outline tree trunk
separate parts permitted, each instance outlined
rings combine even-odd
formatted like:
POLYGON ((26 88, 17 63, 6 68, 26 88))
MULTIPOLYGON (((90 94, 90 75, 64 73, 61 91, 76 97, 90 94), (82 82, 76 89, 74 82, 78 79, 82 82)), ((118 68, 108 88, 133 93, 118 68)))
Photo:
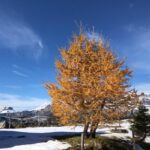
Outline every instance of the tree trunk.
POLYGON ((84 126, 83 133, 81 135, 81 150, 84 150, 84 146, 85 136, 87 137, 88 136, 88 132, 89 122, 87 122, 87 124, 86 122, 84 126))
POLYGON ((136 145, 135 140, 134 131, 132 129, 132 149, 135 150, 136 150, 136 145))
POLYGON ((81 135, 81 150, 84 150, 84 142, 85 138, 84 140, 85 136, 84 133, 85 135, 84 131, 81 135))
POLYGON ((121 127, 121 119, 119 117, 119 127, 121 127))
POLYGON ((98 125, 97 121, 96 123, 92 123, 91 126, 90 134, 90 138, 95 138, 96 136, 96 130, 98 126, 98 125))
POLYGON ((145 139, 147 135, 147 133, 145 132, 142 138, 141 140, 140 138, 140 142, 143 142, 145 139))
POLYGON ((88 137, 88 130, 90 122, 89 124, 89 122, 85 124, 83 132, 84 132, 84 136, 88 137))

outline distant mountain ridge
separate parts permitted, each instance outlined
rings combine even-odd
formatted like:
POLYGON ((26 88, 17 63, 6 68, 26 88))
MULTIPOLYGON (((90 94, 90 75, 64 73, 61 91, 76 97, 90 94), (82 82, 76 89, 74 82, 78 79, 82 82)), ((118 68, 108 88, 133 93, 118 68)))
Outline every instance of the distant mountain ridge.
POLYGON ((16 113, 29 112, 45 111, 50 111, 50 103, 46 102, 36 108, 30 111, 30 110, 16 111, 15 111, 13 107, 5 106, 0 106, 0 114, 9 113, 16 113))
MULTIPOLYGON (((5 114, 9 113, 12 114, 10 113, 15 114, 22 114, 22 116, 29 116, 29 115, 33 116, 37 114, 37 113, 41 115, 49 115, 47 114, 51 113, 51 106, 49 102, 46 102, 42 104, 34 109, 30 111, 29 110, 23 111, 16 111, 12 108, 14 107, 6 107, 6 106, 4 107, 0 106, 0 114, 5 114)), ((145 105, 148 110, 149 108, 149 114, 150 112, 150 94, 145 94, 141 96, 140 97, 140 101, 145 105)))
POLYGON ((50 125, 55 124, 57 123, 56 119, 53 115, 51 111, 51 107, 50 103, 45 103, 41 105, 33 110, 29 111, 19 111, 21 112, 13 111, 15 110, 11 107, 0 107, 0 123, 3 122, 5 122, 6 128, 9 127, 10 121, 11 119, 11 127, 14 128, 20 127, 41 126, 46 126, 50 125))
POLYGON ((14 107, 8 107, 4 106, 3 108, 1 105, 0 109, 0 113, 4 114, 5 113, 14 113, 15 112, 13 108, 14 107))

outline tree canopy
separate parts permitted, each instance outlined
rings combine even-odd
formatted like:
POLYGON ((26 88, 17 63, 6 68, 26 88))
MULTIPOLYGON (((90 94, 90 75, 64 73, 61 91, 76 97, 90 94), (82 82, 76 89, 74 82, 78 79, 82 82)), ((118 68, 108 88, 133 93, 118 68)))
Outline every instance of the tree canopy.
POLYGON ((60 122, 64 124, 71 123, 85 123, 94 121, 98 122, 108 120, 117 114, 116 109, 123 107, 127 112, 127 107, 132 104, 131 101, 132 101, 131 94, 129 96, 129 79, 131 76, 132 71, 128 68, 124 66, 124 61, 117 58, 112 51, 108 45, 104 43, 100 40, 88 38, 85 34, 82 33, 78 36, 74 36, 73 40, 67 49, 61 49, 62 60, 56 60, 57 76, 57 84, 47 83, 46 85, 49 94, 52 98, 52 107, 54 115, 59 118, 60 122))

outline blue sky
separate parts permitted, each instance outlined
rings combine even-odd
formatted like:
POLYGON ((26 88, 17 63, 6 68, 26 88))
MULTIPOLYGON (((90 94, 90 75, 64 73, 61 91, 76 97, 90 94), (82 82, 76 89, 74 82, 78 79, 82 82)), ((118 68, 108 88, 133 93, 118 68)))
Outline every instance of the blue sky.
POLYGON ((0 3, 0 106, 13 106, 16 110, 31 109, 45 102, 50 101, 50 99, 43 85, 45 81, 55 82, 56 70, 54 64, 55 60, 60 58, 59 48, 66 46, 74 33, 78 33, 79 29, 78 27, 80 20, 87 28, 91 28, 94 26, 96 32, 102 34, 105 39, 109 41, 112 48, 119 58, 126 58, 126 64, 134 71, 131 83, 138 91, 150 92, 150 45, 150 1, 146 0, 74 0, 29 0, 1 0, 0 3))

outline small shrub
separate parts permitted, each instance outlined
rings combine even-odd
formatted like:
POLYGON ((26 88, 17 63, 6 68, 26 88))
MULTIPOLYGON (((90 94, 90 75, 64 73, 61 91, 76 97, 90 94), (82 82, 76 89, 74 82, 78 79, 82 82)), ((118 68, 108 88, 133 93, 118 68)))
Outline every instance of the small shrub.
MULTIPOLYGON (((127 150, 129 147, 130 146, 126 143, 120 142, 120 140, 116 139, 109 139, 111 138, 97 136, 95 139, 85 139, 85 150, 127 150)), ((72 145, 73 146, 67 149, 70 150, 80 150, 80 136, 76 136, 78 137, 73 137, 62 139, 61 140, 61 141, 66 142, 72 145)))

